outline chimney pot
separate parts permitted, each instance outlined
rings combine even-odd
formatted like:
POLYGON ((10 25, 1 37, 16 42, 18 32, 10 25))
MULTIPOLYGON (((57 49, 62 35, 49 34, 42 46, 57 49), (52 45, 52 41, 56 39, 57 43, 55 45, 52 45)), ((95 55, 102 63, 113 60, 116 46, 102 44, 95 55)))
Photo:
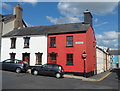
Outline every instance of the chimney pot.
POLYGON ((19 7, 20 7, 20 4, 16 5, 19 7))

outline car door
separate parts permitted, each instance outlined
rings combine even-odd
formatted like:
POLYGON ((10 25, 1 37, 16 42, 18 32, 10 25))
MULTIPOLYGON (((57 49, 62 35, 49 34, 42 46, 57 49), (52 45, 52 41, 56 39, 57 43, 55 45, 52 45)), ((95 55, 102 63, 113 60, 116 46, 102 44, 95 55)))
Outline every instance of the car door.
POLYGON ((12 70, 12 66, 13 60, 9 59, 8 59, 2 62, 2 69, 5 70, 12 70))
POLYGON ((12 58, 11 63, 9 66, 12 71, 15 71, 16 68, 19 67, 18 61, 19 63, 19 61, 15 59, 13 59, 12 58))
POLYGON ((11 66, 12 66, 11 69, 11 70, 15 71, 15 70, 18 66, 19 68, 21 64, 20 61, 21 60, 13 59, 11 66))
POLYGON ((55 74, 55 70, 53 65, 49 65, 48 64, 47 69, 48 67, 47 74, 53 76, 55 74))
POLYGON ((40 74, 47 75, 48 75, 48 68, 46 63, 45 65, 41 66, 40 74))

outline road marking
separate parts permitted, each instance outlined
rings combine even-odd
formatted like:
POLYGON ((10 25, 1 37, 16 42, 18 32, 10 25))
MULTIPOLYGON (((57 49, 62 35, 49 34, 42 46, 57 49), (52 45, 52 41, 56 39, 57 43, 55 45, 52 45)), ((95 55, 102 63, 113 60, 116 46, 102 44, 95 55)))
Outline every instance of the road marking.
POLYGON ((75 76, 71 75, 73 76, 69 75, 64 75, 64 77, 71 78, 80 79, 84 81, 91 81, 96 82, 101 81, 112 73, 113 72, 110 72, 101 78, 97 80, 96 79, 92 79, 81 77, 75 76))
POLYGON ((101 78, 95 81, 101 81, 102 80, 111 74, 113 72, 111 72, 107 74, 101 78))

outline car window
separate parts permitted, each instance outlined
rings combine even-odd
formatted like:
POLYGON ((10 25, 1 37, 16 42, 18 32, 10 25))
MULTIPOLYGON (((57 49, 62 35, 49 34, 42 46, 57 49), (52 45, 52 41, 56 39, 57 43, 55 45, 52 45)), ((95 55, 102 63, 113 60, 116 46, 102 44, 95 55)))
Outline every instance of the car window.
POLYGON ((12 60, 6 60, 3 62, 8 63, 14 63, 14 61, 12 60))
POLYGON ((43 67, 46 68, 52 68, 52 65, 44 64, 46 65, 41 66, 43 67))
POLYGON ((14 60, 14 63, 20 63, 20 60, 14 60))
POLYGON ((52 68, 52 65, 47 65, 47 68, 52 68))
POLYGON ((46 68, 47 67, 46 63, 45 65, 42 65, 42 67, 46 68))
POLYGON ((61 70, 62 70, 62 67, 60 66, 56 66, 58 65, 54 66, 54 68, 61 70))

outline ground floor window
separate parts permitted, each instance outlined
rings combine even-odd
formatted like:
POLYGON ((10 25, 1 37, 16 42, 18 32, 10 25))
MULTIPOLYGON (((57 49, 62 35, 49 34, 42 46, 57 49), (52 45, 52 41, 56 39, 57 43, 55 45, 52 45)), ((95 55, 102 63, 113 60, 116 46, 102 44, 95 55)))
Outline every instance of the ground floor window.
POLYGON ((51 53, 50 54, 51 60, 55 61, 57 56, 57 53, 53 52, 51 53))
POLYGON ((73 65, 73 54, 67 54, 66 61, 66 65, 73 65))
POLYGON ((12 53, 14 52, 10 53, 10 59, 15 59, 15 57, 16 53, 12 53))
POLYGON ((35 53, 36 57, 36 65, 41 65, 42 63, 42 54, 44 53, 37 52, 39 53, 35 53))

